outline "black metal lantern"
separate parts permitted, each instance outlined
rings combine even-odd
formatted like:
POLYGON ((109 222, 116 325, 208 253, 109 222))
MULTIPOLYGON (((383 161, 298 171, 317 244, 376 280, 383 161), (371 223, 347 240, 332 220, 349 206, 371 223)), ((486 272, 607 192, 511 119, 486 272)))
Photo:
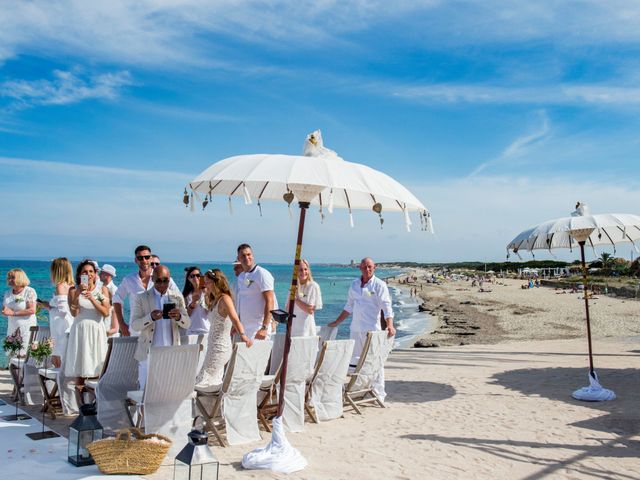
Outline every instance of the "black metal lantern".
POLYGON ((291 314, 288 312, 282 309, 276 309, 270 311, 277 323, 286 324, 287 324, 289 317, 295 318, 295 315, 291 314))
POLYGON ((97 419, 96 415, 97 411, 95 406, 91 404, 87 404, 80 407, 80 414, 69 427, 68 452, 68 461, 75 466, 85 466, 95 464, 87 448, 90 443, 103 438, 103 428, 97 419))
POLYGON ((218 479, 219 465, 219 461, 216 459, 208 445, 209 436, 206 432, 195 429, 188 434, 189 442, 180 452, 176 457, 174 463, 174 480, 213 480, 218 479))

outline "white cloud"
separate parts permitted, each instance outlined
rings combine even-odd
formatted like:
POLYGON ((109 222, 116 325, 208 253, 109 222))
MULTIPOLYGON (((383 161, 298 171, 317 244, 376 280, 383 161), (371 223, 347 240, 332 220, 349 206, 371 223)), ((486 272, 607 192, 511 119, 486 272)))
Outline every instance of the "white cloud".
POLYGON ((509 163, 512 167, 514 160, 527 154, 544 140, 549 134, 549 121, 546 112, 542 111, 537 113, 542 123, 535 131, 519 137, 507 146, 500 155, 496 158, 483 163, 474 169, 470 176, 475 176, 490 167, 495 167, 509 163))
POLYGON ((54 70, 52 80, 43 79, 30 81, 24 80, 11 80, 0 83, 0 96, 10 100, 10 108, 19 109, 37 105, 61 105, 72 104, 91 99, 105 99, 112 100, 118 96, 122 88, 133 84, 131 75, 126 71, 96 74, 87 76, 82 74, 79 70, 71 71, 54 70))

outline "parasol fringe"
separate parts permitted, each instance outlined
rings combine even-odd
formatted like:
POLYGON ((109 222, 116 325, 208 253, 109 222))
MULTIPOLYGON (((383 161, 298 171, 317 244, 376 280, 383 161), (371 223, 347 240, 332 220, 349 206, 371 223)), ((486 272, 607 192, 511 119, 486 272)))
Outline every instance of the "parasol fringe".
POLYGON ((404 209, 404 214, 405 224, 407 231, 407 232, 411 232, 411 227, 412 223, 409 214, 408 209, 405 204, 403 211, 404 209))
POLYGON ((354 224, 353 217, 351 209, 349 209, 349 217, 350 227, 353 228, 354 228, 354 224))
POLYGON ((243 182, 243 193, 245 204, 248 205, 252 203, 252 200, 249 192, 245 184, 243 182))
POLYGON ((232 216, 233 214, 233 209, 231 196, 229 196, 228 199, 229 211, 232 216))
POLYGON ((192 192, 191 191, 190 200, 190 212, 194 213, 195 211, 194 193, 192 192))
POLYGON ((333 189, 330 189, 329 198, 328 208, 328 212, 331 214, 333 214, 334 206, 333 193, 333 189))
POLYGON ((428 218, 426 219, 427 225, 427 232, 433 234, 434 234, 434 229, 432 219, 430 212, 427 212, 426 217, 428 218))

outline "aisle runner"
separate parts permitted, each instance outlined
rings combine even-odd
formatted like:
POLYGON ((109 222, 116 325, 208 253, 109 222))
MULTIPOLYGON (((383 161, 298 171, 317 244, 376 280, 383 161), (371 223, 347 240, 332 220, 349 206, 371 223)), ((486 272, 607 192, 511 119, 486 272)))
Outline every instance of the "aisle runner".
MULTIPOLYGON (((135 479, 141 477, 129 476, 102 475, 96 466, 76 467, 67 462, 67 453, 68 443, 66 438, 61 436, 56 438, 34 441, 27 437, 26 433, 42 431, 42 424, 37 420, 32 418, 28 420, 17 422, 6 422, 0 419, 0 452, 1 478, 22 479, 30 479, 45 478, 49 480, 84 479, 88 480, 101 478, 108 479, 135 479)), ((15 414, 15 405, 0 405, 0 416, 15 414)), ((20 409, 19 413, 23 413, 20 409)))

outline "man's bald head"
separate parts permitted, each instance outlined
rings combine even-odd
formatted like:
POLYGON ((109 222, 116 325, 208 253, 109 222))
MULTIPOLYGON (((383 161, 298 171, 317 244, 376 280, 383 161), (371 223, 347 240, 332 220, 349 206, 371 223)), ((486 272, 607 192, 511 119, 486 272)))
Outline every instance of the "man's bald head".
POLYGON ((359 267, 362 275, 362 281, 366 283, 373 277, 376 267, 374 261, 370 257, 366 257, 362 259, 359 267))
POLYGON ((169 268, 163 265, 159 265, 154 269, 152 277, 154 287, 160 294, 164 294, 168 289, 171 277, 169 268))

